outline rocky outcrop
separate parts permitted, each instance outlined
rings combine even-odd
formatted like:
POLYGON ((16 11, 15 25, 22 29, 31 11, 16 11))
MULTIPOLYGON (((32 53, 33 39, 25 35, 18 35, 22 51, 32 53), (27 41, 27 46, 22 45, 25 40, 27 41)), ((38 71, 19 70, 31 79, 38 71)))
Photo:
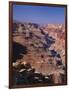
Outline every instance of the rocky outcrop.
MULTIPOLYGON (((20 70, 15 67, 19 67, 19 65, 23 65, 27 63, 30 63, 31 67, 35 69, 35 73, 33 72, 35 76, 36 71, 37 73, 38 71, 39 77, 35 77, 38 78, 40 77, 40 75, 39 73, 41 73, 42 77, 44 78, 43 80, 45 81, 45 76, 49 75, 47 76, 53 75, 52 78, 48 78, 54 81, 54 83, 63 83, 61 78, 61 74, 65 75, 65 71, 63 69, 65 66, 65 33, 64 35, 65 30, 65 26, 62 24, 60 25, 59 23, 58 25, 48 24, 48 25, 43 27, 37 24, 31 23, 13 23, 13 46, 15 46, 15 48, 13 50, 14 55, 13 60, 13 68, 15 68, 15 72, 17 71, 19 75, 20 75, 21 71, 23 73, 24 71, 28 74, 27 71, 28 73, 27 69, 25 70, 25 68, 20 69, 20 70), (16 46, 14 45, 15 43, 16 45, 16 46), (59 37, 58 35, 59 33, 59 37), (60 81, 59 79, 60 77, 60 81)), ((35 82, 34 76, 31 78, 34 79, 35 82)), ((23 79, 23 74, 22 76, 23 79)), ((18 77, 21 78, 20 76, 18 77)), ((25 79, 27 79, 26 77, 25 79)), ((40 81, 41 83, 41 80, 40 81)), ((21 84, 21 81, 20 82, 21 84)))

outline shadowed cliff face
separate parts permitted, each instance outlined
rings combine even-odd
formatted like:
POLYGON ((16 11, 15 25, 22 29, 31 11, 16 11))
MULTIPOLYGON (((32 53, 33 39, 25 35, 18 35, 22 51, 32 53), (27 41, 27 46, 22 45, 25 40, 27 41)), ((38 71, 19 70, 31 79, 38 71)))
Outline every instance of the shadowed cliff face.
POLYGON ((13 42, 13 62, 16 62, 17 59, 19 59, 23 58, 24 54, 28 53, 27 52, 27 50, 26 46, 24 46, 16 42, 13 42))

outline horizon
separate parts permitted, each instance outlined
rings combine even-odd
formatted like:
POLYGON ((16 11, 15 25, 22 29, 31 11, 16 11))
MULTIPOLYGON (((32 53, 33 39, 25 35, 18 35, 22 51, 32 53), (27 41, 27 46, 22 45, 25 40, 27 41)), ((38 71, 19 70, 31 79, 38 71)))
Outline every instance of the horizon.
POLYGON ((50 24, 57 25, 62 25, 60 24, 65 25, 64 23, 49 23, 43 24, 31 22, 27 22, 29 21, 25 22, 21 21, 13 20, 13 23, 17 22, 22 24, 25 23, 29 23, 41 25, 46 25, 50 24))

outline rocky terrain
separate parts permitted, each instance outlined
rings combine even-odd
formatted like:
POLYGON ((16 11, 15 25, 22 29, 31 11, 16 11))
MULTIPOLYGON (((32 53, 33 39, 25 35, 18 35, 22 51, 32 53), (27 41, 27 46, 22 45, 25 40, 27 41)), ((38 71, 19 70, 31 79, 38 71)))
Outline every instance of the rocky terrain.
POLYGON ((62 24, 48 24, 43 26, 33 23, 27 23, 23 22, 25 23, 14 22, 13 25, 13 58, 12 63, 14 75, 14 80, 15 84, 22 84, 37 83, 56 84, 64 84, 65 82, 65 67, 66 69, 65 62, 65 26, 62 24))

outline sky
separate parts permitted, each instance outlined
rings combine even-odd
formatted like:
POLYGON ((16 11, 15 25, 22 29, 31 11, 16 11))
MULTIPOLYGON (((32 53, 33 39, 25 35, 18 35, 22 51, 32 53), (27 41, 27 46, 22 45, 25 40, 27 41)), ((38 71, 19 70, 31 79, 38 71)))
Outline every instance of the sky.
POLYGON ((21 22, 29 22, 41 24, 48 24, 52 23, 53 24, 64 24, 65 22, 65 14, 64 7, 59 7, 45 6, 38 6, 24 5, 13 5, 13 20, 15 20, 21 22))

